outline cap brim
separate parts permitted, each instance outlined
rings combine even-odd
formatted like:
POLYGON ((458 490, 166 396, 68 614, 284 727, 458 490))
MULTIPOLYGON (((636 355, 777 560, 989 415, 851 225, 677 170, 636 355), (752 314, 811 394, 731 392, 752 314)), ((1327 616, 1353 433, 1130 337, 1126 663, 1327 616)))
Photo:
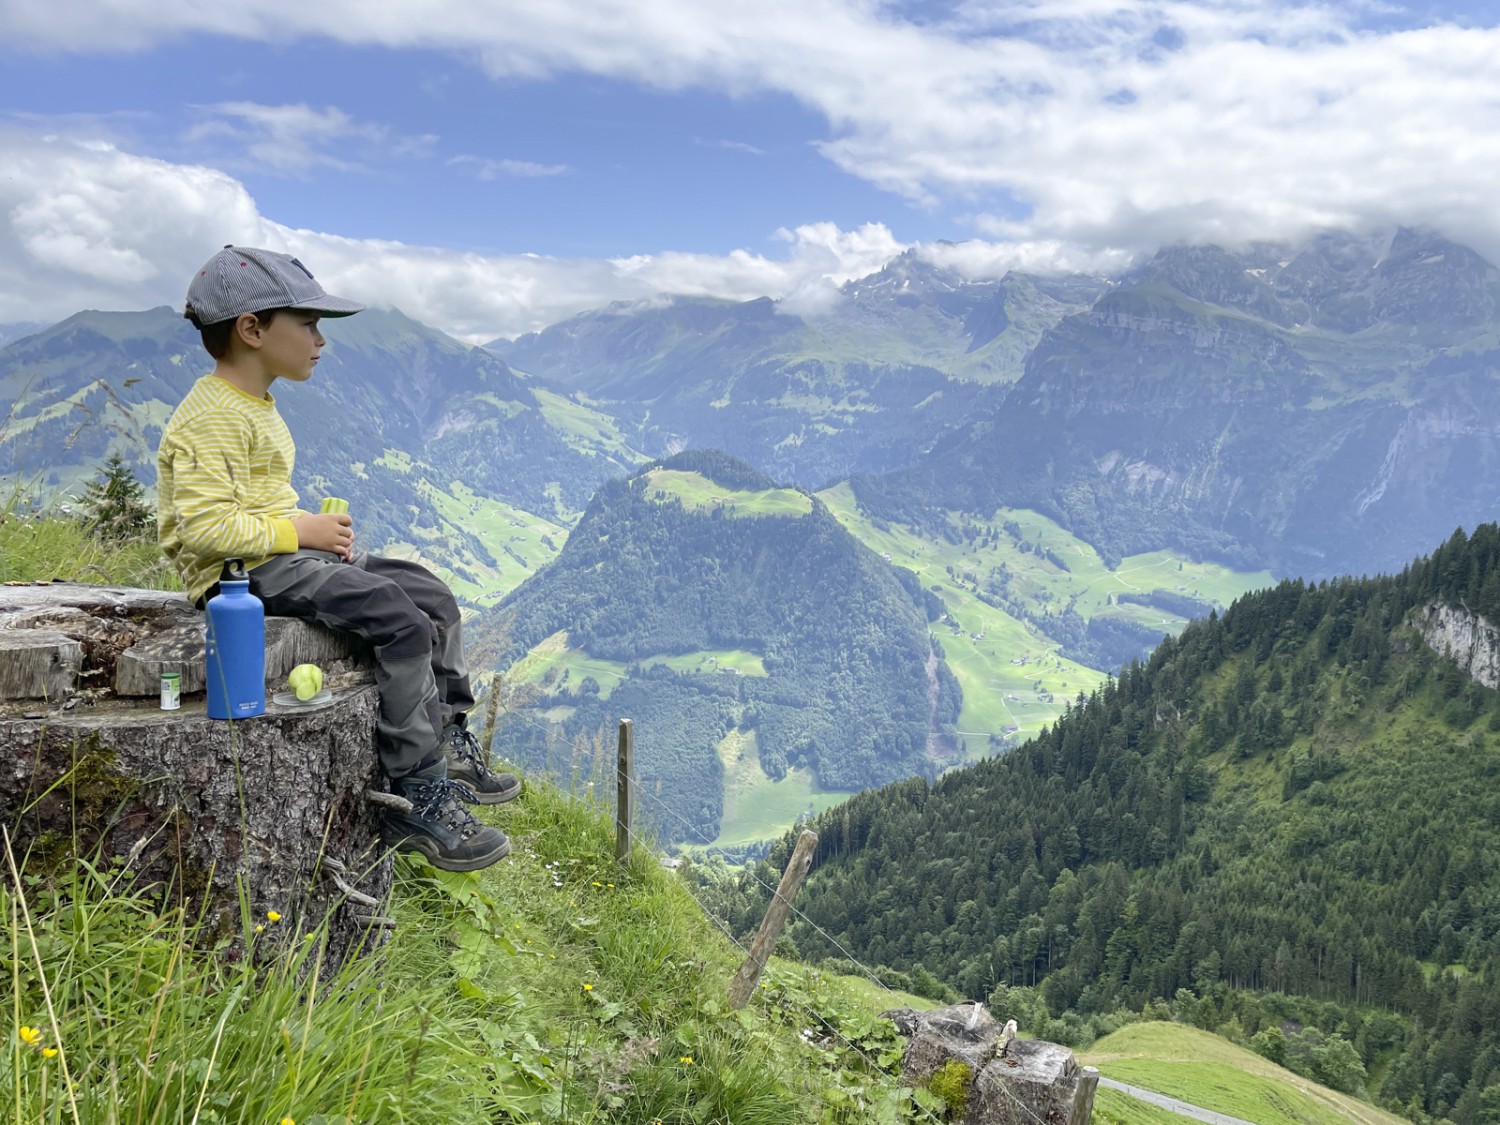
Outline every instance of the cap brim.
POLYGON ((300 310, 318 312, 326 317, 340 317, 352 315, 365 310, 365 305, 349 300, 326 294, 317 298, 291 306, 300 310))

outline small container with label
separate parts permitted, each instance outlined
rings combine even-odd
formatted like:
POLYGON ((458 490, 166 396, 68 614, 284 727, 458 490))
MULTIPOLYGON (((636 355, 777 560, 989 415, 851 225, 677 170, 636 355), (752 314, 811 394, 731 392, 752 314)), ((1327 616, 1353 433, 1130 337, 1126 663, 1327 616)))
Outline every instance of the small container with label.
POLYGON ((180 708, 180 698, 181 676, 179 672, 171 671, 161 673, 160 684, 160 710, 175 710, 180 708))

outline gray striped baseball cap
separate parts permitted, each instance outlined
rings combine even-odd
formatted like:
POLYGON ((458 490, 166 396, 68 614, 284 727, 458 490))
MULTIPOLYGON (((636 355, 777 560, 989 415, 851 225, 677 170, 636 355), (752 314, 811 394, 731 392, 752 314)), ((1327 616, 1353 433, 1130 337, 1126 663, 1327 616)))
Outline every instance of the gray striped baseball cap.
POLYGON ((292 308, 318 312, 327 317, 348 316, 363 310, 365 305, 327 294, 308 269, 294 257, 262 249, 238 247, 230 244, 217 253, 200 269, 188 288, 184 316, 202 326, 234 319, 240 315, 276 308, 292 308))

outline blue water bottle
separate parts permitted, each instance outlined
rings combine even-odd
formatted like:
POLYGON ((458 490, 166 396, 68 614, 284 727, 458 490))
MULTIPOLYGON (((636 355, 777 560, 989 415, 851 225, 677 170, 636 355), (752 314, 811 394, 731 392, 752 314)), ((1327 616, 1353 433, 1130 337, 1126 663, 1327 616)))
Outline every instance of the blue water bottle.
POLYGON ((242 559, 234 558, 226 561, 219 583, 220 592, 207 602, 205 653, 206 657, 207 715, 213 719, 243 719, 263 714, 265 710, 265 667, 264 610, 262 602, 249 591, 249 578, 242 559))

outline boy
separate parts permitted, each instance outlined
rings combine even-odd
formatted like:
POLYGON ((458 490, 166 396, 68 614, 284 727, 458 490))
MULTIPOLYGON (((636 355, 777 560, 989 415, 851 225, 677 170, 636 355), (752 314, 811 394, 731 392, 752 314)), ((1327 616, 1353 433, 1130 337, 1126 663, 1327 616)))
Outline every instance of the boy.
POLYGON ((502 832, 479 823, 461 803, 499 804, 518 795, 521 783, 513 774, 492 774, 465 719, 473 700, 464 661, 458 607, 446 584, 415 563, 354 553, 352 519, 347 513, 310 513, 300 509, 290 480, 296 450, 268 388, 277 380, 308 381, 325 342, 318 329, 319 318, 350 316, 365 306, 327 294, 302 263, 288 255, 229 245, 211 258, 189 285, 185 315, 198 329, 216 367, 192 387, 165 426, 159 452, 159 542, 181 575, 189 597, 201 607, 213 593, 225 558, 244 558, 252 592, 262 600, 267 614, 302 617, 363 638, 374 646, 380 705, 376 746, 393 791, 412 801, 411 813, 385 812, 386 843, 422 854, 443 870, 477 870, 504 858, 511 846, 502 832))

